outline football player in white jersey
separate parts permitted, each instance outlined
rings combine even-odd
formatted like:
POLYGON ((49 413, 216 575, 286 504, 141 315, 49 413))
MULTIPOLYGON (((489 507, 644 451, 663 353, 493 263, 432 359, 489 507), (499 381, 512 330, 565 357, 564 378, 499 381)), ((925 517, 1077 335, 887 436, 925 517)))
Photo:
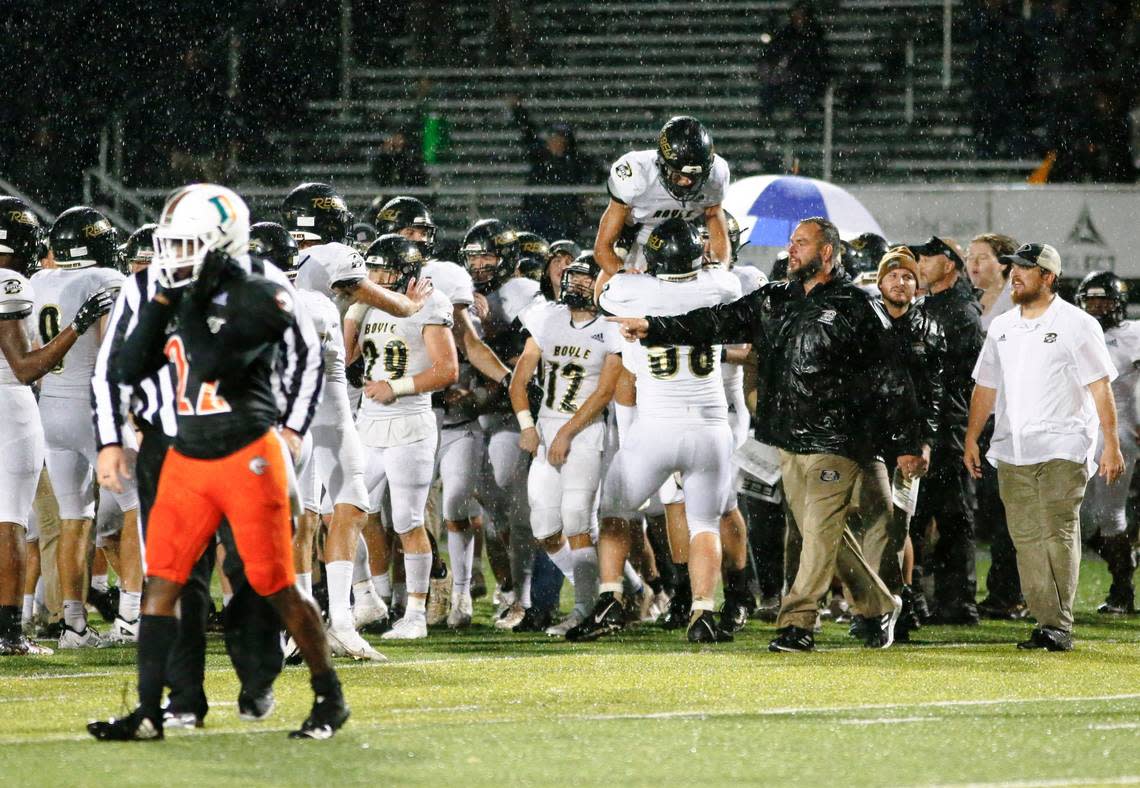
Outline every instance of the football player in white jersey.
MULTIPOLYGON (((1080 513, 1083 540, 1096 548, 1108 565, 1112 581, 1106 600, 1097 610, 1103 614, 1127 615, 1136 612, 1133 578, 1136 568, 1135 555, 1128 534, 1125 512, 1132 478, 1140 452, 1136 439, 1137 416, 1136 388, 1140 381, 1140 322, 1125 319, 1129 288, 1115 273, 1099 271, 1088 274, 1078 286, 1076 303, 1101 324, 1109 354, 1120 376, 1111 384, 1117 407, 1120 445, 1125 461, 1123 475, 1111 486, 1099 475, 1090 479, 1080 513)), ((1103 435, 1099 435, 1098 452, 1103 446, 1103 435)))
MULTIPOLYGON (((101 328, 79 339, 62 360, 42 381, 39 406, 47 447, 46 464, 60 508, 62 526, 57 562, 64 605, 64 630, 60 638, 60 648, 76 648, 101 645, 102 638, 88 625, 83 599, 89 534, 95 513, 93 473, 96 463, 96 440, 90 416, 92 378, 102 334, 101 328)), ((116 231, 106 217, 91 207, 79 206, 67 210, 56 219, 50 233, 50 245, 56 268, 39 271, 30 281, 36 294, 35 315, 40 343, 47 344, 74 319, 84 302, 101 289, 111 288, 117 292, 125 277, 117 268, 120 259, 116 231)), ((133 640, 136 636, 142 585, 142 569, 137 522, 137 491, 133 478, 125 483, 121 492, 110 492, 125 515, 120 545, 122 577, 119 616, 112 626, 112 639, 133 640)), ((128 456, 138 450, 132 432, 124 435, 128 456)))
POLYGON ((711 136, 695 117, 677 116, 665 123, 659 135, 657 148, 630 152, 619 158, 611 167, 607 186, 611 200, 601 219, 595 243, 594 254, 605 275, 599 281, 599 287, 622 268, 622 261, 613 249, 626 227, 638 227, 637 240, 626 256, 625 265, 626 270, 644 270, 644 245, 655 226, 670 218, 695 219, 703 215, 708 221, 714 258, 720 260, 729 260, 730 247, 721 207, 731 177, 726 160, 715 154, 711 136))
MULTIPOLYGON (((672 475, 680 473, 686 496, 686 512, 689 529, 689 570, 693 601, 688 637, 693 642, 718 642, 732 640, 732 634, 722 631, 713 614, 713 597, 721 566, 720 520, 732 480, 731 456, 733 445, 720 369, 720 345, 647 347, 629 342, 623 347, 623 363, 637 378, 637 416, 605 477, 601 507, 602 523, 599 556, 601 578, 599 598, 591 615, 579 626, 566 633, 569 640, 592 640, 621 628, 622 569, 630 537, 630 522, 643 502, 672 475)), ((645 244, 649 275, 621 274, 604 287, 600 307, 611 315, 626 316, 643 313, 679 314, 695 306, 725 303, 739 295, 739 289, 729 290, 702 268, 703 252, 697 230, 684 219, 668 219, 653 230, 645 244)))
POLYGON ((575 586, 575 606, 567 618, 547 630, 549 634, 562 635, 582 622, 593 606, 598 580, 597 554, 591 538, 591 522, 601 476, 606 439, 605 409, 611 401, 621 369, 622 339, 612 324, 600 319, 592 291, 600 269, 589 252, 563 270, 560 301, 543 310, 532 310, 523 321, 530 335, 512 377, 510 396, 520 430, 519 446, 534 456, 528 479, 531 530, 556 566, 575 586), (530 408, 527 384, 539 369, 544 389, 536 424, 530 408))
POLYGON ((81 305, 71 325, 59 332, 50 342, 32 351, 30 322, 36 297, 26 274, 38 264, 44 235, 37 217, 20 199, 0 196, 0 412, 4 413, 5 427, 0 443, 0 562, 0 655, 51 654, 51 650, 29 641, 21 631, 20 580, 24 573, 23 546, 45 452, 44 437, 35 396, 30 385, 54 369, 83 333, 109 311, 114 302, 113 290, 100 290, 81 305))
MULTIPOLYGON (((384 658, 356 632, 350 600, 354 560, 369 502, 364 480, 363 453, 350 409, 345 372, 345 350, 339 311, 326 294, 298 287, 297 294, 320 339, 324 363, 323 394, 305 440, 311 445, 298 472, 304 514, 298 521, 294 537, 294 565, 297 572, 297 586, 308 595, 312 595, 311 575, 312 547, 320 515, 321 491, 326 491, 334 508, 324 548, 329 610, 328 641, 334 654, 381 662, 384 658)), ((279 223, 263 222, 250 226, 250 251, 271 260, 292 282, 297 280, 298 243, 279 223)))
MULTIPOLYGON (((440 293, 433 293, 422 310, 408 318, 397 318, 374 308, 353 316, 360 328, 357 343, 365 359, 364 397, 356 422, 366 450, 366 481, 374 509, 378 511, 385 484, 390 492, 393 526, 402 544, 408 597, 405 614, 383 635, 384 639, 413 639, 427 637, 426 606, 432 560, 431 547, 424 524, 424 511, 433 474, 439 432, 431 405, 431 394, 457 381, 458 363, 452 332, 452 304, 440 293)), ((366 261, 370 276, 377 285, 400 291, 421 274, 422 254, 416 244, 399 235, 385 234, 372 243, 366 261)))

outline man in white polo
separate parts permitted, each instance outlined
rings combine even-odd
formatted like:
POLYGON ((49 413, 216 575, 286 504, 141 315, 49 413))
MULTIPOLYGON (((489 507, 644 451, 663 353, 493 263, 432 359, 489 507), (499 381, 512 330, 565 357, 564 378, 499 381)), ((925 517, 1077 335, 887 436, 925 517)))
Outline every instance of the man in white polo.
POLYGON ((1056 296, 1055 290, 1062 268, 1057 250, 1046 244, 1026 244, 1000 260, 1011 264, 1012 299, 1017 307, 993 319, 973 375, 976 383, 971 400, 964 461, 974 479, 982 476, 978 438, 996 402, 996 428, 986 459, 998 469, 999 492, 1006 511, 1024 596, 1037 625, 1029 639, 1018 644, 1019 649, 1072 650, 1073 606, 1081 557, 1079 511, 1088 478, 1098 467, 1094 460, 1098 423, 1105 437, 1099 472, 1111 485, 1124 471, 1118 436, 1116 409, 1110 383, 1117 375, 1106 348, 1102 330, 1094 318, 1056 296))

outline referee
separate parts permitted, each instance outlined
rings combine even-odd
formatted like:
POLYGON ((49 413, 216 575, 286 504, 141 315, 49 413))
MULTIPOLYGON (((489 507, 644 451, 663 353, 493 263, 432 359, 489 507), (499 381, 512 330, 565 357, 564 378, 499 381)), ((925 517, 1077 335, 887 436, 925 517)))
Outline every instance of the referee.
MULTIPOLYGON (((163 463, 176 431, 175 388, 169 365, 134 387, 120 386, 109 381, 108 371, 115 368, 115 358, 128 335, 136 328, 140 306, 152 299, 159 286, 156 273, 148 266, 149 258, 141 255, 127 262, 140 269, 124 282, 99 353, 92 381, 92 404, 99 452, 96 471, 100 485, 114 490, 131 471, 121 443, 125 427, 124 403, 128 403, 135 425, 143 435, 136 464, 143 535, 156 494, 163 463)), ((224 615, 226 647, 242 685, 238 703, 241 719, 254 720, 265 717, 273 707, 272 685, 284 664, 280 638, 281 624, 273 608, 248 585, 228 524, 218 531, 226 554, 223 569, 234 591, 224 615)), ((209 709, 203 686, 207 620, 211 606, 210 581, 215 561, 215 550, 206 549, 181 593, 178 637, 168 663, 166 681, 171 691, 165 727, 199 727, 209 709)), ((292 372, 280 384, 286 409, 282 419, 283 428, 306 432, 320 393, 320 345, 308 319, 302 316, 287 333, 282 346, 282 368, 292 372)), ((266 264, 258 259, 244 258, 238 262, 253 273, 266 274, 266 264)))

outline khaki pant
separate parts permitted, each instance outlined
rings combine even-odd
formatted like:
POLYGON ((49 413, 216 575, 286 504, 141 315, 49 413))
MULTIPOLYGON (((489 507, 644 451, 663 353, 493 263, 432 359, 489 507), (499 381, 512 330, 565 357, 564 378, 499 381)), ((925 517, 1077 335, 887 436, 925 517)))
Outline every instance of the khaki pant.
POLYGON ((61 521, 58 507, 47 471, 44 469, 40 475, 35 499, 33 506, 38 526, 40 558, 40 570, 44 585, 45 604, 49 612, 49 617, 52 622, 57 621, 62 615, 62 599, 57 566, 57 551, 61 529, 61 521))
POLYGON ((1009 532, 1016 550, 1016 559, 1023 593, 1030 612, 1040 625, 1068 631, 1073 627, 1072 609, 1077 587, 1081 554, 1079 512, 1088 479, 1087 469, 1083 464, 1065 460, 1051 460, 1045 462, 1021 466, 998 462, 999 491, 1006 513, 1009 532))
POLYGON ((846 458, 824 454, 801 455, 780 451, 781 465, 785 494, 795 522, 801 533, 802 545, 797 573, 791 587, 783 599, 777 627, 794 626, 805 629, 813 629, 818 613, 818 601, 826 594, 836 570, 849 590, 860 613, 871 618, 892 610, 894 602, 886 586, 865 561, 858 542, 846 526, 847 514, 862 472, 858 463, 846 458))
POLYGON ((898 594, 902 588, 902 555, 908 528, 908 515, 895 507, 892 500, 890 475, 885 463, 879 459, 862 464, 862 476, 857 483, 853 498, 854 515, 859 524, 863 553, 868 565, 875 570, 891 593, 898 594))

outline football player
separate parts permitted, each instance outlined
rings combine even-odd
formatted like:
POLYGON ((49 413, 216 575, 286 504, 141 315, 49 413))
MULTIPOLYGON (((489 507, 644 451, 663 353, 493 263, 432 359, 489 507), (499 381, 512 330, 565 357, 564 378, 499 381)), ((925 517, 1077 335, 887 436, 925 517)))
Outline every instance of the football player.
POLYGON ((636 240, 623 261, 627 269, 643 270, 645 266, 644 244, 655 227, 668 218, 695 219, 703 215, 707 220, 713 259, 724 261, 730 258, 730 244, 721 207, 730 179, 728 163, 715 153, 711 136, 699 121, 689 116, 676 116, 666 122, 660 132, 656 149, 633 151, 622 156, 612 165, 607 183, 610 201, 601 219, 594 247, 596 258, 605 274, 599 281, 599 287, 624 266, 614 249, 626 227, 638 227, 636 240))
POLYGON ((622 340, 611 324, 599 319, 593 292, 599 269, 591 253, 584 254, 563 271, 558 304, 542 310, 532 310, 524 322, 530 335, 512 377, 510 396, 520 429, 519 446, 534 456, 528 479, 531 530, 556 566, 575 586, 575 606, 563 621, 547 630, 548 634, 562 635, 582 622, 593 605, 598 581, 597 554, 591 538, 591 523, 601 475, 606 438, 606 423, 603 412, 612 399, 621 367, 622 340), (541 369, 543 393, 536 424, 530 408, 527 383, 541 369))
MULTIPOLYGON (((355 554, 369 503, 364 481, 363 453, 350 409, 345 368, 345 349, 339 312, 327 295, 301 287, 296 293, 313 323, 322 347, 324 370, 322 397, 306 439, 312 444, 299 473, 304 514, 300 519, 294 538, 296 575, 301 590, 312 596, 311 572, 312 548, 320 513, 321 491, 326 490, 334 508, 324 547, 329 619, 328 638, 334 654, 382 662, 384 658, 357 633, 350 600, 355 554)), ((261 222, 250 226, 250 249, 269 258, 293 282, 297 277, 298 243, 280 224, 261 222)))
POLYGON ((27 274, 37 265, 42 251, 43 231, 37 217, 21 200, 11 197, 0 197, 0 409, 5 419, 4 437, 0 441, 0 523, 0 655, 51 654, 51 650, 29 641, 21 629, 20 583, 24 570, 24 542, 45 454, 44 435, 36 400, 30 385, 54 369, 82 335, 110 310, 115 298, 112 290, 100 289, 81 304, 71 323, 41 347, 31 350, 31 318, 36 298, 27 274))
MULTIPOLYGON (((721 345, 648 347, 627 343, 623 349, 623 363, 637 378, 637 415, 604 480, 601 508, 602 524, 599 546, 600 594, 591 616, 566 634, 570 640, 592 640, 621 629, 622 569, 630 538, 630 522, 643 502, 669 478, 679 472, 684 484, 689 535, 689 571, 692 594, 692 612, 687 635, 693 642, 723 642, 733 637, 721 629, 712 613, 714 592, 721 567, 720 521, 731 486, 732 439, 720 369, 721 345)), ((739 296, 739 289, 729 290, 702 267, 703 251, 697 230, 682 218, 672 218, 656 226, 644 244, 649 274, 623 274, 606 283, 599 306, 609 314, 624 316, 649 310, 659 314, 680 314, 697 305, 725 304, 739 296)))
MULTIPOLYGON (((363 399, 356 423, 367 453, 366 481, 372 500, 371 510, 378 510, 385 485, 391 495, 392 524, 402 544, 408 598, 404 614, 382 638, 387 639, 419 639, 427 636, 426 605, 433 553, 424 524, 424 511, 432 479, 439 432, 431 405, 431 394, 457 381, 458 364, 452 332, 452 305, 442 293, 433 293, 422 310, 407 318, 396 318, 375 308, 353 307, 352 318, 360 327, 356 340, 365 362, 363 399)), ((424 256, 415 242, 396 234, 383 234, 369 247, 364 261, 374 284, 401 292, 420 276, 424 256)))
POLYGON ((123 263, 127 268, 127 273, 131 274, 136 273, 150 265, 154 252, 153 233, 157 226, 153 223, 147 223, 136 229, 128 238, 121 250, 123 263))
POLYGON ((578 258, 582 251, 579 245, 571 240, 561 239, 550 244, 547 262, 540 284, 540 292, 547 301, 554 302, 559 302, 562 275, 563 271, 578 258))
MULTIPOLYGON (((1093 546, 1106 561, 1112 580, 1106 600, 1096 610, 1103 614, 1128 615, 1136 612, 1133 579, 1136 568, 1136 559, 1127 531, 1125 511, 1132 478, 1140 451, 1137 445, 1135 391, 1138 379, 1137 366, 1140 362, 1140 322, 1125 319, 1128 296, 1128 286, 1116 273, 1098 271, 1087 275, 1079 285, 1076 298, 1077 304, 1101 323, 1110 356, 1120 375, 1112 384, 1117 407, 1121 451, 1125 459, 1124 472, 1114 485, 1107 484, 1103 477, 1095 476, 1090 480, 1081 509, 1081 521, 1084 541, 1093 546)), ((1103 448, 1103 436, 1099 436, 1100 448, 1103 448)))
MULTIPOLYGON (((93 472, 96 462, 96 441, 90 417, 90 384, 102 335, 102 327, 80 339, 42 382, 39 405, 47 448, 47 468, 59 504, 62 526, 57 562, 63 600, 65 626, 59 642, 60 648, 79 648, 102 645, 101 636, 88 626, 83 597, 87 564, 87 546, 95 511, 93 472)), ((110 289, 117 293, 125 277, 118 271, 119 255, 116 231, 105 216, 91 207, 77 206, 59 214, 50 231, 50 246, 56 267, 37 272, 30 281, 36 293, 35 316, 40 342, 47 345, 75 318, 81 305, 99 290, 110 289)), ((135 638, 141 592, 141 560, 136 519, 137 493, 133 480, 129 480, 121 492, 113 493, 120 509, 125 513, 120 550, 123 572, 119 614, 112 626, 112 638, 130 640, 135 638)), ((138 449, 132 433, 125 438, 124 447, 129 456, 138 449)))
MULTIPOLYGON (((223 518, 227 519, 251 587, 272 604, 309 664, 315 699, 310 715, 289 738, 329 739, 350 715, 330 658, 318 609, 296 589, 291 554, 291 475, 320 392, 320 355, 309 390, 286 389, 287 398, 302 410, 280 412, 277 394, 278 350, 296 328, 316 346, 313 329, 287 282, 266 278, 280 273, 266 264, 266 276, 250 273, 248 208, 234 192, 211 184, 195 184, 177 191, 167 200, 155 234, 157 291, 139 310, 137 323, 117 354, 111 382, 135 387, 170 363, 175 380, 177 435, 166 455, 147 532, 147 591, 139 633, 139 705, 125 718, 89 723, 88 732, 98 740, 143 740, 163 738, 161 698, 169 654, 179 634, 175 612, 181 590, 199 556, 209 546, 223 518)), ((289 367, 304 367, 305 353, 298 348, 286 360, 289 367)))

